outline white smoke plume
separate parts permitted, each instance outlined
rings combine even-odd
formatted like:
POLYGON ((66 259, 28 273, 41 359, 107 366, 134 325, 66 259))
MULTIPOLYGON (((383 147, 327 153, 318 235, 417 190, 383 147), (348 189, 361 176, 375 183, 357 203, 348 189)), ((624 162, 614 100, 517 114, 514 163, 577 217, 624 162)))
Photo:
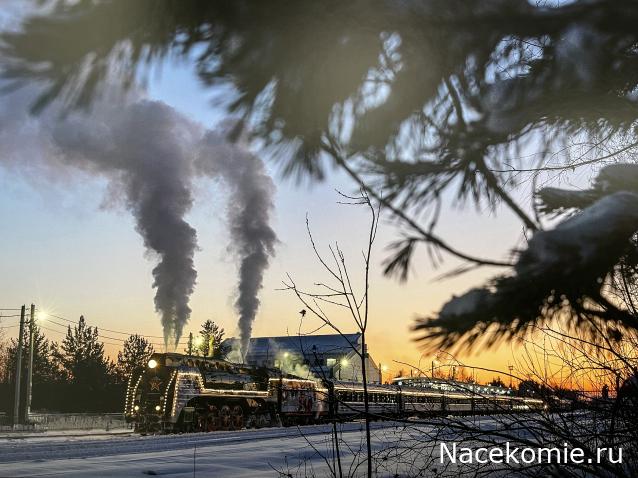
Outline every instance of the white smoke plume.
POLYGON ((229 186, 231 196, 229 210, 231 234, 241 261, 237 307, 243 339, 248 340, 259 302, 257 297, 276 237, 268 222, 272 206, 273 183, 266 173, 263 163, 244 148, 228 143, 221 134, 206 130, 164 103, 146 99, 137 93, 126 102, 100 102, 89 113, 72 113, 62 118, 59 108, 51 107, 39 116, 28 115, 28 108, 36 93, 30 88, 0 98, 0 149, 0 165, 18 170, 38 169, 56 172, 71 167, 109 179, 110 193, 120 197, 135 219, 137 230, 143 239, 145 247, 157 257, 157 264, 153 270, 156 310, 161 317, 167 347, 176 347, 191 313, 189 302, 197 277, 193 259, 197 246, 196 230, 184 219, 193 205, 192 182, 197 174, 221 176, 229 186), (201 156, 196 169, 196 158, 203 149, 207 157, 201 156))
POLYGON ((246 356, 254 322, 260 303, 258 295, 263 285, 263 278, 271 257, 274 255, 277 235, 269 224, 274 206, 273 201, 275 189, 274 183, 266 171, 263 162, 245 147, 235 145, 231 148, 224 135, 210 130, 205 136, 203 149, 198 162, 198 167, 201 172, 213 177, 222 177, 230 192, 228 215, 231 238, 231 248, 239 260, 239 274, 235 307, 239 315, 240 351, 242 359, 246 356))

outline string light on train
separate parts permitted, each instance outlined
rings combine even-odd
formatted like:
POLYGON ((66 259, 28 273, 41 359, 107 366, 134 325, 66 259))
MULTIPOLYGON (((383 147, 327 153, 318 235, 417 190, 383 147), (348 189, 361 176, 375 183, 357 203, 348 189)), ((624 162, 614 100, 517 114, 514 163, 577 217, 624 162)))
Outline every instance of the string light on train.
POLYGON ((127 380, 127 385, 125 401, 124 413, 126 414, 129 408, 129 406, 130 392, 133 379, 133 375, 131 374, 128 381, 127 380))
POLYGON ((177 371, 175 371, 171 376, 167 385, 164 395, 162 414, 165 414, 168 401, 166 398, 168 395, 169 390, 172 383, 175 379, 177 375, 177 371))
MULTIPOLYGON (((132 391, 132 397, 134 398, 138 387, 142 379, 142 375, 140 375, 132 391)), ((133 411, 138 411, 139 409, 139 405, 136 405, 133 407, 133 411)), ((132 404, 134 401, 135 400, 132 400, 132 404)))

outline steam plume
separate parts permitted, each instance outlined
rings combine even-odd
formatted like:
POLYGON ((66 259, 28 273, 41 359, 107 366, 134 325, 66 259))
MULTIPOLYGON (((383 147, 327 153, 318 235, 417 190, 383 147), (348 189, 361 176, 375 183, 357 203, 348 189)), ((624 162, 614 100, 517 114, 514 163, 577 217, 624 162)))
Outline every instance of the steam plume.
POLYGON ((270 224, 275 187, 261 160, 237 144, 230 145, 221 133, 210 131, 205 135, 203 151, 198 160, 199 171, 214 177, 220 176, 228 186, 230 193, 228 212, 228 217, 231 236, 231 248, 239 258, 239 274, 235 307, 239 315, 239 326, 241 354, 243 359, 247 353, 253 325, 260 302, 258 294, 263 285, 263 276, 273 255, 277 237, 270 224))
POLYGON ((55 124, 52 133, 55 143, 68 160, 80 166, 97 169, 111 177, 118 190, 124 195, 126 206, 135 218, 137 230, 142 237, 146 248, 160 259, 153 271, 155 294, 155 307, 161 317, 166 345, 172 340, 176 346, 191 313, 189 302, 197 277, 193 259, 197 244, 196 231, 183 219, 193 204, 191 189, 193 156, 194 147, 201 136, 201 129, 165 104, 157 101, 142 100, 120 109, 105 108, 96 115, 78 117, 55 124))
POLYGON ((147 249, 157 256, 158 262, 153 271, 156 309, 161 317, 166 345, 177 345, 191 313, 189 302, 197 277, 193 259, 197 244, 196 230, 184 219, 193 205, 192 180, 198 174, 223 179, 230 192, 228 215, 233 250, 239 258, 238 293, 235 306, 238 313, 242 357, 246 353, 255 317, 260 303, 258 295, 277 237, 269 223, 273 207, 274 185, 261 160, 250 153, 247 147, 229 142, 225 133, 205 130, 164 103, 143 98, 135 91, 126 103, 100 101, 89 114, 71 114, 62 119, 55 105, 36 117, 28 115, 29 104, 37 94, 31 88, 3 97, 0 112, 0 163, 13 168, 39 168, 38 173, 46 171, 57 174, 70 166, 92 174, 106 176, 110 181, 111 195, 122 202, 132 214, 147 249))
POLYGON ((0 158, 11 167, 29 168, 35 166, 53 172, 59 172, 70 166, 109 178, 112 196, 122 201, 134 217, 137 230, 142 237, 146 248, 158 257, 158 262, 153 271, 155 294, 155 308, 161 316, 166 346, 170 341, 176 345, 190 316, 189 298, 193 290, 197 275, 192 261, 197 245, 196 231, 183 219, 193 203, 191 191, 194 152, 203 134, 202 128, 186 119, 172 108, 161 102, 137 98, 131 104, 114 106, 104 103, 98 105, 88 114, 72 114, 62 119, 54 106, 38 117, 27 114, 29 103, 34 96, 31 88, 2 98, 7 109, 0 116, 0 158))

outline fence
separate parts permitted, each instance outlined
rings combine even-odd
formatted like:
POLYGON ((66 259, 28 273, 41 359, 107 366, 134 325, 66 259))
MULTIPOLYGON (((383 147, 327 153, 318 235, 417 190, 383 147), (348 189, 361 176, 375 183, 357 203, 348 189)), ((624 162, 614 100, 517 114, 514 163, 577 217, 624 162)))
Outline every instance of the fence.
MULTIPOLYGON (((127 428, 124 415, 120 413, 94 414, 85 413, 31 413, 29 419, 29 424, 18 427, 23 430, 109 430, 123 428, 127 428)), ((12 430, 10 419, 6 414, 0 414, 0 431, 12 430)))

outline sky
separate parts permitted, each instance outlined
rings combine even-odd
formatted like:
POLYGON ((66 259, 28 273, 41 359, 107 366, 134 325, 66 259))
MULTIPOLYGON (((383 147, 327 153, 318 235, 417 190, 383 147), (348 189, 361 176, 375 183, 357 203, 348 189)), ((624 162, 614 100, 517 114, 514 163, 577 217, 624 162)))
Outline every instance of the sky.
MULTIPOLYGON (((73 321, 83 314, 89 324, 104 329, 155 336, 163 335, 160 320, 154 309, 151 272, 156 260, 146 252, 129 213, 106 203, 106 182, 77 172, 49 178, 15 164, 9 169, 0 169, 0 222, 3 226, 0 253, 0 308, 14 308, 34 302, 39 309, 73 321)), ((330 280, 314 257, 306 230, 306 214, 320 251, 327 254, 329 244, 339 242, 360 290, 363 273, 361 254, 366 245, 369 216, 364 208, 339 204, 338 190, 351 194, 356 188, 341 172, 333 170, 322 184, 282 177, 275 161, 266 165, 276 184, 274 228, 279 238, 275 257, 266 273, 260 308, 253 330, 253 336, 277 336, 312 330, 322 324, 308 315, 300 325, 300 302, 289 292, 280 290, 288 274, 305 290, 317 290, 312 284, 330 280)), ((373 253, 370 296, 369 351, 375 360, 388 366, 392 375, 409 368, 399 362, 429 367, 432 355, 423 356, 411 330, 417 316, 430 316, 452 297, 484 282, 497 271, 486 267, 448 280, 434 280, 460 263, 448 256, 442 266, 434 268, 424 248, 419 250, 407 283, 383 276, 381 262, 388 256, 387 247, 399 232, 383 215, 373 253)), ((198 182, 194 207, 187 219, 197 229, 200 248, 194 257, 199 279, 191 299, 192 317, 184 332, 196 332, 202 322, 210 318, 225 329, 228 337, 236 334, 237 315, 233 308, 237 266, 228 251, 230 238, 226 226, 226 197, 223 189, 210 180, 198 182)), ((496 213, 473 208, 460 209, 447 205, 441 217, 438 233, 449 240, 454 247, 475 255, 497 259, 507 258, 521 239, 521 223, 501 208, 496 213)), ((167 103, 194 121, 211 127, 223 119, 223 112, 211 105, 212 91, 202 88, 188 65, 167 63, 162 66, 161 75, 149 74, 148 97, 167 103)), ((517 348, 507 343, 495 349, 458 357, 464 363, 503 371, 516 358, 517 348)), ((332 320, 345 332, 355 332, 355 324, 345 314, 333 310, 332 320)), ((64 335, 64 327, 46 321, 41 323, 48 337, 59 342, 64 335)), ((107 352, 114 357, 117 352, 116 340, 105 338, 107 352)), ((101 330, 104 336, 123 339, 127 336, 101 330)), ((0 326, 16 325, 16 318, 6 318, 0 326)), ((17 327, 5 329, 7 336, 16 335, 17 327)), ((478 372, 482 378, 491 378, 494 373, 478 372)))

